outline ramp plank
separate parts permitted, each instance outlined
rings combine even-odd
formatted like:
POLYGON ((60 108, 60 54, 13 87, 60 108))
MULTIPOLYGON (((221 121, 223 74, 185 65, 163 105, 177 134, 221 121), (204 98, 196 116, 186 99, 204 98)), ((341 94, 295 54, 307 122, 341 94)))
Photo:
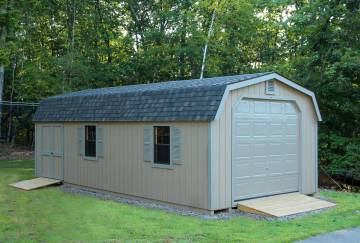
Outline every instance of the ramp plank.
POLYGON ((302 213, 335 206, 336 204, 327 201, 297 193, 287 193, 289 194, 284 194, 266 197, 239 201, 237 205, 238 209, 242 211, 273 217, 280 217, 302 213))
POLYGON ((54 179, 39 177, 41 178, 37 178, 29 180, 25 180, 10 184, 9 185, 20 189, 27 190, 33 190, 39 188, 48 186, 56 184, 59 184, 63 181, 54 179))

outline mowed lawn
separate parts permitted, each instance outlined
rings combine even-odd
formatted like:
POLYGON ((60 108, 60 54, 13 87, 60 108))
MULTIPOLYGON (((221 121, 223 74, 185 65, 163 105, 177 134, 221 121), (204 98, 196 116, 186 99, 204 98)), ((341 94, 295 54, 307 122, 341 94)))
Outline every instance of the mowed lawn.
POLYGON ((230 220, 203 220, 195 217, 183 216, 152 209, 146 209, 111 201, 106 201, 87 196, 77 195, 66 193, 55 187, 26 192, 9 186, 7 184, 17 181, 34 177, 33 161, 0 161, 0 242, 64 242, 68 241, 99 242, 107 240, 114 240, 125 241, 130 240, 166 242, 186 242, 190 241, 211 242, 231 242, 235 241, 254 242, 288 242, 335 230, 360 226, 360 194, 336 192, 321 192, 321 195, 329 198, 337 203, 337 207, 319 214, 314 214, 288 221, 272 221, 256 220, 245 217, 237 217, 230 220))

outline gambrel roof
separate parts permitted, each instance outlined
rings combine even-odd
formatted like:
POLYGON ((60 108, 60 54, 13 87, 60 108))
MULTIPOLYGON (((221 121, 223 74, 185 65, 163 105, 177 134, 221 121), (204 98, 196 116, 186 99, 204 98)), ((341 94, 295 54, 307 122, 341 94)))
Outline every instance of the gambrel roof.
POLYGON ((33 119, 35 122, 47 121, 45 122, 79 121, 93 122, 100 121, 209 121, 214 120, 217 115, 219 108, 227 95, 230 85, 238 83, 248 83, 248 81, 269 77, 272 75, 277 75, 283 77, 275 73, 256 73, 250 74, 188 80, 172 81, 156 83, 133 85, 87 90, 51 97, 42 101, 33 119))

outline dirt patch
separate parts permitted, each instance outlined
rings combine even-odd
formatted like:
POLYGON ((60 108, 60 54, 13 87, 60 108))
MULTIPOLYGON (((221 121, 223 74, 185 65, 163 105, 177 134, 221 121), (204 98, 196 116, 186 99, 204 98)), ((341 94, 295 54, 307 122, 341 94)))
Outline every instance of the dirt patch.
POLYGON ((34 151, 30 150, 28 147, 24 146, 14 145, 16 146, 12 147, 8 144, 6 143, 0 143, 0 160, 33 160, 34 158, 34 151))

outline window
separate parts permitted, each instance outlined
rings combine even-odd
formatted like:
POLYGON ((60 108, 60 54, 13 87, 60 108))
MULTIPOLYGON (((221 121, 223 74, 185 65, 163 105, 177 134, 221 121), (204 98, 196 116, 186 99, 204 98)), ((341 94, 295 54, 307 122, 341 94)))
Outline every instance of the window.
POLYGON ((273 80, 270 80, 266 82, 266 92, 264 93, 269 94, 275 94, 275 84, 273 80))
POLYGON ((96 126, 85 126, 85 156, 88 157, 96 157, 96 126))
POLYGON ((154 128, 154 163, 159 164, 170 165, 170 127, 168 126, 157 126, 155 127, 154 128))

